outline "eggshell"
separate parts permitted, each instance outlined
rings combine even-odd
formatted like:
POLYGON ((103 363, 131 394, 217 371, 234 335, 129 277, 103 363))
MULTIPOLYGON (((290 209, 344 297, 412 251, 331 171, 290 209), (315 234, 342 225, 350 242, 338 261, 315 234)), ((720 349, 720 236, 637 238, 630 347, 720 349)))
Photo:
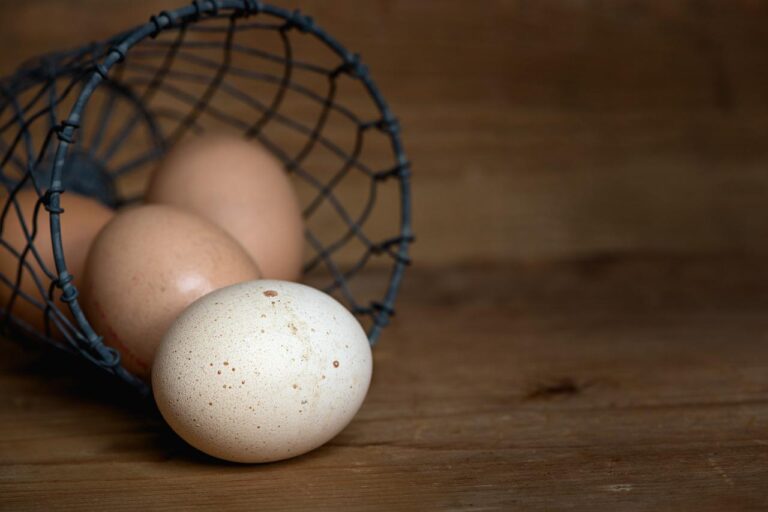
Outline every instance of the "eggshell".
POLYGON ((88 318, 95 330, 104 337, 105 343, 118 349, 126 369, 145 379, 149 378, 154 353, 165 332, 179 313, 196 299, 218 288, 261 277, 256 264, 239 244, 216 225, 191 213, 170 206, 146 205, 121 211, 104 228, 94 242, 88 257, 82 295, 82 304, 88 318))
MULTIPOLYGON (((66 191, 60 197, 60 205, 65 211, 60 215, 64 256, 68 270, 74 277, 74 286, 80 287, 88 249, 99 231, 114 215, 113 211, 92 199, 66 191)), ((29 252, 26 258, 29 268, 24 270, 20 289, 42 305, 51 281, 46 275, 35 257, 29 252), (35 273, 44 289, 42 293, 34 282, 31 272, 35 273)), ((53 255, 50 227, 50 217, 48 212, 41 204, 36 223, 37 233, 34 244, 46 269, 55 275, 56 271, 53 255)), ((19 253, 24 251, 27 241, 16 209, 11 205, 3 224, 2 239, 19 253)), ((22 297, 17 296, 11 313, 41 333, 45 333, 45 315, 43 310, 22 297)), ((34 228, 34 210, 39 197, 34 188, 20 190, 15 196, 28 231, 31 235, 34 228)), ((0 273, 14 283, 20 259, 3 246, 0 250, 0 273)), ((0 300, 5 308, 13 290, 7 284, 0 284, 0 300)), ((69 307, 58 299, 62 293, 58 290, 53 293, 58 307, 72 321, 69 307)), ((63 337, 51 321, 53 338, 63 337)))
POLYGON ((146 194, 146 202, 168 204, 189 209, 217 223, 241 243, 260 266, 265 278, 296 280, 301 275, 304 237, 302 214, 297 197, 282 165, 266 150, 255 141, 220 135, 208 135, 181 145, 171 152, 159 169, 154 173, 146 194))
POLYGON ((338 434, 351 420, 363 402, 371 379, 372 355, 366 334, 352 314, 330 296, 304 285, 284 281, 264 280, 239 284, 215 291, 193 303, 174 322, 159 347, 153 369, 153 390, 158 407, 171 427, 190 444, 213 456, 236 462, 268 462, 296 456, 318 447, 338 434))

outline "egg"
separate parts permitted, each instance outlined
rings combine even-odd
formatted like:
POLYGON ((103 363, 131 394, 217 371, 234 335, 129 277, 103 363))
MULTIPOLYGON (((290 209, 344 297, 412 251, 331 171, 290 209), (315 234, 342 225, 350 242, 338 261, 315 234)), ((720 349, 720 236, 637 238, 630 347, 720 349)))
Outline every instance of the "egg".
MULTIPOLYGON (((74 277, 74 286, 80 287, 88 250, 100 229, 113 217, 115 212, 92 199, 66 191, 60 197, 60 205, 64 211, 60 216, 64 257, 68 270, 74 277)), ((22 274, 21 290, 43 306, 51 280, 30 251, 25 259, 29 265, 22 274), (37 276, 43 289, 42 293, 33 279, 31 271, 37 276)), ((56 270, 53 254, 50 227, 50 217, 46 209, 41 205, 37 217, 34 245, 45 268, 55 276, 56 270)), ((27 239, 15 207, 11 205, 3 223, 1 239, 18 253, 23 252, 27 245, 27 239)), ((18 295, 13 303, 12 314, 39 332, 45 333, 45 310, 18 295)), ((33 221, 35 207, 39 197, 35 189, 27 188, 18 192, 15 197, 28 231, 31 235, 35 227, 33 221)), ((0 273, 13 283, 17 275, 19 260, 6 246, 0 249, 0 273)), ((12 294, 12 288, 3 282, 0 286, 0 300, 5 309, 12 294)), ((54 294, 57 306, 72 322, 72 317, 67 305, 59 300, 61 293, 58 289, 54 294)), ((53 338, 63 338, 54 323, 50 322, 53 338)))
POLYGON ((153 175, 146 193, 145 202, 167 204, 186 208, 216 223, 227 231, 245 247, 254 260, 258 262, 265 278, 296 280, 301 275, 304 237, 302 214, 296 194, 282 165, 266 150, 255 141, 225 135, 207 135, 202 138, 181 145, 172 151, 153 175))
POLYGON ((179 313, 196 299, 216 289, 239 282, 257 279, 261 276, 258 266, 238 243, 216 225, 191 213, 166 205, 145 205, 120 211, 103 229, 95 239, 87 258, 81 301, 84 311, 95 330, 104 337, 104 342, 120 351, 124 368, 142 378, 148 380, 154 354, 165 332, 179 313))
POLYGON ((158 350, 152 372, 152 387, 159 410, 174 431, 194 447, 215 457, 236 462, 270 462, 299 455, 325 444, 347 426, 362 404, 368 389, 372 372, 372 354, 365 332, 352 314, 333 298, 311 287, 286 281, 264 280, 238 284, 215 291, 196 301, 179 316, 167 332, 158 350))

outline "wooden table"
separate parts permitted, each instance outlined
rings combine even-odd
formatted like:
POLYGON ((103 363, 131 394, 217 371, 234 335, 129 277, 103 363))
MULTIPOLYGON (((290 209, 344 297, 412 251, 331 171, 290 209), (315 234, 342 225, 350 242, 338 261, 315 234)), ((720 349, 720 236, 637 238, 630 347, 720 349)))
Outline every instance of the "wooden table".
MULTIPOLYGON (((752 1, 670 2, 563 2, 487 1, 470 8, 467 2, 341 2, 306 1, 301 7, 365 57, 402 122, 415 173, 416 263, 407 275, 395 318, 375 352, 375 376, 368 399, 353 424, 325 447, 296 459, 256 467, 228 464, 201 455, 177 439, 150 405, 72 363, 0 342, 0 510, 361 510, 768 510, 768 322, 767 203, 768 45, 764 30, 765 8, 752 1)), ((57 2, 33 0, 0 3, 0 70, 8 72, 25 57, 114 33, 178 1, 57 2)))
POLYGON ((151 409, 100 381, 71 375, 72 367, 27 356, 3 343, 0 378, 0 507, 9 510, 109 510, 214 508, 219 509, 318 510, 401 509, 424 510, 760 510, 768 506, 768 336, 768 273, 758 261, 586 260, 568 265, 457 267, 448 272, 417 268, 409 275, 398 318, 376 351, 374 382, 365 405, 348 429, 322 449, 293 460, 258 466, 229 465, 202 455, 179 441, 151 409))

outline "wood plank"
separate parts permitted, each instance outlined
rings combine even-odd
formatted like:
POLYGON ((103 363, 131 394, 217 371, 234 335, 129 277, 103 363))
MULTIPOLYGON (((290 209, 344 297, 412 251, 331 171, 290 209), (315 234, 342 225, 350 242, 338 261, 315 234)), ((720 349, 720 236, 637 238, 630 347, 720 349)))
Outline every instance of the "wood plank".
MULTIPOLYGON (((768 147, 763 141, 768 125, 768 76, 764 64, 768 48, 763 25, 766 5, 755 1, 652 2, 559 2, 489 1, 473 8, 462 2, 372 2, 363 9, 347 0, 328 4, 310 0, 301 7, 351 48, 360 51, 403 123, 406 146, 414 163, 415 228, 425 242, 413 247, 418 261, 437 264, 505 259, 539 260, 578 257, 598 250, 682 253, 765 251, 767 180, 768 147)), ((174 0, 112 1, 108 10, 93 0, 70 3, 33 0, 22 3, 0 3, 0 44, 11 50, 0 55, 0 70, 7 72, 26 57, 108 35, 147 18, 147 14, 178 5, 174 0)))
POLYGON ((72 367, 2 347, 0 390, 0 501, 8 510, 172 509, 193 507, 345 510, 370 509, 591 510, 758 510, 768 505, 765 483, 768 476, 768 346, 765 342, 768 275, 761 261, 705 257, 672 261, 648 256, 593 259, 567 264, 470 267, 414 271, 410 274, 397 319, 376 350, 375 377, 366 405, 350 427, 328 445, 304 457, 270 465, 244 466, 222 463, 199 454, 175 438, 154 412, 101 382, 83 375, 67 375, 72 367))

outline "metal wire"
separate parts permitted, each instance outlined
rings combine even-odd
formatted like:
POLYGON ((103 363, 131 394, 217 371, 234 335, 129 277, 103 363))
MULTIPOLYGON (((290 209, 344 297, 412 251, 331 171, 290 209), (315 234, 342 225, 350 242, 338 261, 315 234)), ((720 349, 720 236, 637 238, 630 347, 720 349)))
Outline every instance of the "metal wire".
POLYGON ((121 368, 119 352, 104 345, 79 306, 76 286, 65 262, 61 229, 61 194, 68 190, 96 198, 114 208, 140 199, 140 193, 124 191, 120 181, 152 166, 172 146, 191 133, 204 133, 209 125, 223 125, 259 142, 277 157, 296 181, 308 190, 303 211, 307 224, 306 239, 312 253, 305 263, 305 274, 325 277, 324 290, 335 295, 368 325, 369 340, 374 344, 394 313, 394 305, 413 239, 411 228, 410 166, 402 146, 399 124, 357 54, 351 53, 305 15, 252 0, 195 1, 186 6, 152 16, 147 23, 105 41, 28 61, 13 75, 0 80, 0 184, 6 190, 0 217, 0 249, 13 257, 17 268, 0 274, 0 286, 3 290, 2 328, 18 339, 37 338, 82 356, 146 393, 147 386, 121 368), (379 232, 369 227, 382 188, 395 186, 399 197, 398 211, 387 213, 390 220, 379 232), (366 285, 364 293, 354 289, 354 278, 373 261, 386 262, 389 269, 378 287, 366 285), (43 333, 13 313, 22 301, 36 307, 45 321, 43 333), (320 213, 333 216, 340 227, 331 239, 314 231, 310 221, 320 213), (308 37, 334 57, 320 61, 300 58, 297 46, 305 46, 308 37), (368 196, 353 202, 341 193, 345 181, 366 179, 368 196), (389 153, 385 159, 364 157, 367 142, 374 136, 388 139, 389 153), (16 196, 31 186, 39 197, 32 216, 26 219, 16 196), (369 105, 361 108, 359 98, 342 94, 341 81, 354 81, 362 87, 369 105), (50 235, 54 265, 50 269, 35 242, 50 235), (20 229, 26 242, 22 248, 7 241, 5 234, 11 229, 20 229), (275 128, 301 142, 292 148, 268 131, 275 128), (337 164, 322 167, 311 159, 318 151, 337 164), (339 255, 359 246, 356 259, 339 255), (61 311, 56 297, 68 305, 70 316, 61 311), (35 293, 22 289, 22 283, 31 283, 35 293), (312 119, 298 114, 313 110, 312 119), (268 92, 252 93, 260 87, 268 92))

